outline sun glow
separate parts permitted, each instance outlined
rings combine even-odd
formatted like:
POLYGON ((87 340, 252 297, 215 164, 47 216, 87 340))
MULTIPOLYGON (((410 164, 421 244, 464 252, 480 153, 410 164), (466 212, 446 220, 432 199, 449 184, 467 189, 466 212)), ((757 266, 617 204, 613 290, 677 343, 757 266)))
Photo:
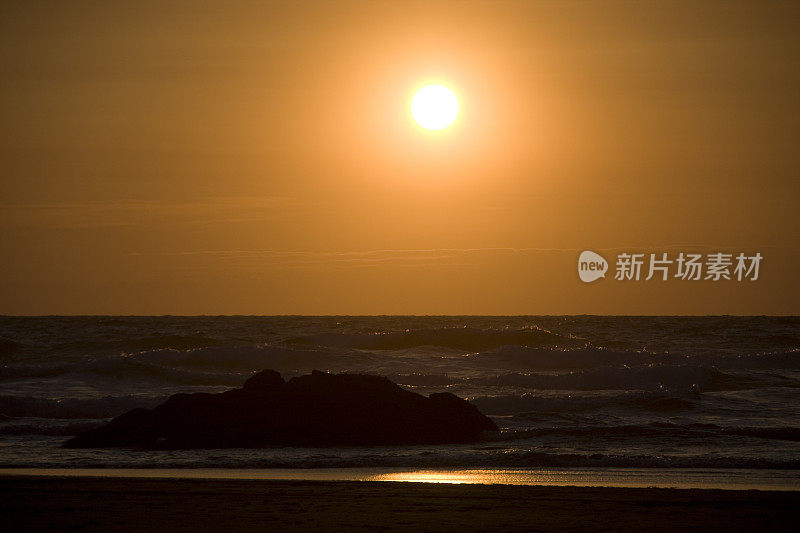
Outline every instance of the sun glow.
POLYGON ((459 103, 454 93, 444 85, 429 85, 418 90, 411 103, 411 113, 418 124, 427 130, 441 130, 451 125, 455 120, 459 112, 459 103))

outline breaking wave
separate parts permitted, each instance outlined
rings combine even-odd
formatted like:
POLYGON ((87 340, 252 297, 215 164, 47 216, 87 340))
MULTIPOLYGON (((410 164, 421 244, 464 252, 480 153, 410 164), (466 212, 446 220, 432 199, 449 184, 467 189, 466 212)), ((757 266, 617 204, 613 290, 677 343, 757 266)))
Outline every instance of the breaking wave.
POLYGON ((532 394, 487 396, 469 398, 470 402, 477 406, 482 413, 489 415, 512 415, 522 413, 529 413, 538 416, 567 413, 590 413, 605 409, 630 409, 656 413, 682 411, 698 407, 698 396, 688 397, 680 397, 659 392, 637 391, 622 391, 614 393, 577 396, 569 394, 553 396, 545 396, 532 394))
POLYGON ((520 329, 483 329, 464 327, 458 328, 419 329, 400 332, 350 333, 327 333, 301 336, 287 340, 291 344, 379 350, 394 350, 411 348, 419 346, 435 346, 468 351, 483 351, 510 345, 537 347, 543 346, 554 347, 572 347, 585 346, 587 341, 575 338, 559 335, 546 330, 534 328, 520 329))
MULTIPOLYGON (((433 447, 419 447, 385 450, 372 448, 284 449, 260 450, 194 450, 190 453, 105 450, 57 450, 50 456, 35 452, 11 461, 0 458, 0 467, 50 467, 67 463, 70 467, 105 468, 342 468, 350 467, 451 468, 603 467, 674 468, 731 468, 800 470, 800 460, 795 457, 780 458, 761 455, 745 457, 711 453, 697 455, 620 453, 594 453, 511 449, 503 448, 499 454, 497 447, 489 444, 476 448, 456 447, 444 450, 433 447)), ((53 445, 43 441, 41 448, 53 445)))
POLYGON ((800 441, 800 427, 727 427, 709 423, 699 423, 679 424, 667 422, 652 422, 648 424, 609 426, 542 427, 509 432, 497 440, 515 440, 535 438, 546 436, 624 439, 642 438, 675 440, 676 439, 711 439, 725 435, 732 435, 771 440, 800 441))
POLYGON ((523 389, 591 391, 596 390, 641 390, 674 391, 685 393, 698 393, 704 391, 734 390, 745 387, 775 385, 775 380, 780 381, 779 377, 761 378, 750 376, 737 376, 726 373, 714 367, 666 365, 649 365, 638 367, 604 367, 593 369, 555 373, 507 373, 491 376, 458 378, 443 374, 437 375, 390 375, 389 378, 401 384, 412 385, 437 385, 441 386, 468 385, 479 387, 511 387, 523 389))

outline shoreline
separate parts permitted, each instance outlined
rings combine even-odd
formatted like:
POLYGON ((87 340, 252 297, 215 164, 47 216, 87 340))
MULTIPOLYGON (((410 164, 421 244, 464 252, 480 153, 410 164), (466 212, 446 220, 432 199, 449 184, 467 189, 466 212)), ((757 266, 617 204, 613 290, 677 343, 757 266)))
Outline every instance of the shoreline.
POLYGON ((650 488, 690 490, 749 490, 800 492, 800 470, 716 469, 580 468, 452 468, 428 469, 414 468, 348 467, 344 468, 79 468, 0 468, 0 479, 13 477, 133 479, 235 480, 346 482, 417 483, 440 484, 535 486, 543 487, 650 488))
POLYGON ((361 482, 345 481, 166 479, 32 476, 0 476, 0 515, 13 531, 38 530, 60 531, 67 530, 105 531, 114 528, 129 530, 168 531, 256 529, 305 531, 366 529, 446 531, 467 530, 539 531, 613 531, 750 530, 793 531, 800 516, 800 492, 692 489, 558 487, 505 485, 361 482))

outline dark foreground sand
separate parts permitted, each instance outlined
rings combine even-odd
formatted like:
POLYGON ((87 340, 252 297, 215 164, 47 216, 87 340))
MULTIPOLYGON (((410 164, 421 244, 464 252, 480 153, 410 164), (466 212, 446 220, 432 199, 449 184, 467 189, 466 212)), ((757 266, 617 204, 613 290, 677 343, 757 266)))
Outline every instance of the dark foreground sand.
POLYGON ((483 531, 741 531, 795 531, 800 522, 800 492, 550 487, 494 485, 464 485, 376 482, 339 482, 28 477, 0 477, 0 529, 5 531, 110 530, 184 531, 293 530, 315 531, 338 530, 483 531))

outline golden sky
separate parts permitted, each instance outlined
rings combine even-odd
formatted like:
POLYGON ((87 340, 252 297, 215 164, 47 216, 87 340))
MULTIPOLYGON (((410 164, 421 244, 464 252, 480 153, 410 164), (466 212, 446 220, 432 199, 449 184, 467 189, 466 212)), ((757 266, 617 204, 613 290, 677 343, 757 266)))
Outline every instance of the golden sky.
POLYGON ((800 4, 744 2, 25 2, 5 1, 0 12, 0 314, 799 314, 800 86, 800 4), (597 250, 612 262, 618 251, 762 253, 761 279, 753 282, 580 282, 575 269, 579 252, 597 250), (457 95, 462 110, 452 127, 428 133, 413 122, 409 108, 414 91, 429 83, 444 83, 457 95))

